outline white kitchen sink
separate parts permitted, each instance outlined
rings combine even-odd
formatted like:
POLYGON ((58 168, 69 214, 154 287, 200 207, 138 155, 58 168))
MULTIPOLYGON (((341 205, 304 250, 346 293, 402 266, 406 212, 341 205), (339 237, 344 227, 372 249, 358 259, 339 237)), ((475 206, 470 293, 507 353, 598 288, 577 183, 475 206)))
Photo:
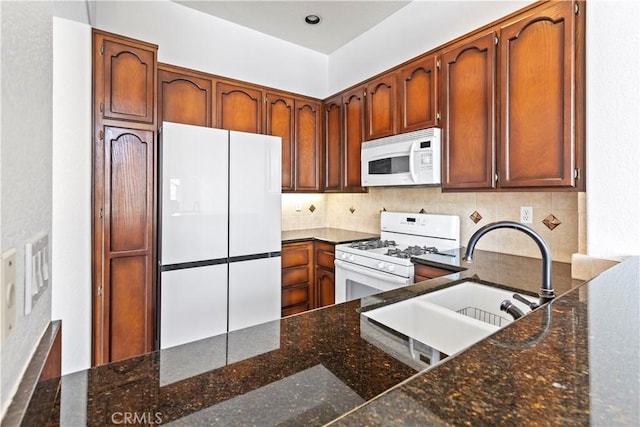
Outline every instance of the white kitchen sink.
MULTIPOLYGON (((509 315, 500 311, 500 303, 507 298, 525 313, 530 312, 530 308, 512 298, 513 292, 468 281, 447 288, 362 313, 367 317, 445 354, 452 355, 483 339, 513 321, 509 315)), ((537 302, 536 298, 524 297, 532 302, 537 302)))

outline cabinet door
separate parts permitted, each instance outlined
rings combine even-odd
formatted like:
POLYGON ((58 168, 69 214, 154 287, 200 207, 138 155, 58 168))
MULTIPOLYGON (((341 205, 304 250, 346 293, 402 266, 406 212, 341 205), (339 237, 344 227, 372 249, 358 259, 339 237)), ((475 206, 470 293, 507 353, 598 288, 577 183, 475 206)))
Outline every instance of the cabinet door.
POLYGON ((315 244, 315 262, 316 268, 315 273, 316 307, 321 307, 333 304, 335 303, 335 288, 334 271, 335 249, 335 245, 317 241, 315 244))
POLYGON ((442 110, 443 142, 442 185, 443 189, 466 189, 493 188, 495 184, 495 146, 495 36, 492 31, 442 53, 442 110))
POLYGON ((400 124, 400 133, 432 127, 437 125, 437 65, 436 54, 421 58, 407 65, 400 70, 400 84, 399 91, 400 115, 401 119, 400 124))
POLYGON ((317 303, 317 308, 335 304, 335 275, 333 271, 329 271, 321 268, 316 268, 316 281, 317 303))
POLYGON ((365 136, 367 140, 393 135, 397 132, 397 104, 396 100, 397 82, 397 73, 391 73, 378 78, 366 85, 366 132, 365 136))
POLYGON ((303 100, 295 100, 295 119, 296 157, 296 190, 301 191, 321 191, 321 185, 320 174, 322 161, 321 138, 321 106, 320 102, 316 102, 303 100))
POLYGON ((559 2, 553 6, 528 16, 501 29, 500 56, 500 85, 501 91, 500 113, 501 120, 500 187, 574 187, 575 144, 573 128, 574 124, 575 98, 574 90, 575 62, 574 21, 573 2, 559 2))
POLYGON ((104 127, 103 164, 95 165, 102 185, 95 197, 103 216, 101 234, 104 249, 103 264, 102 294, 95 295, 94 314, 100 320, 93 325, 102 329, 94 331, 94 338, 99 340, 94 357, 95 363, 100 364, 123 359, 151 351, 153 347, 153 336, 154 314, 153 305, 154 209, 154 132, 110 127, 104 127))
POLYGON ((208 127, 212 127, 212 79, 202 77, 180 70, 176 70, 166 66, 159 66, 158 75, 158 102, 159 108, 158 115, 159 123, 166 121, 208 127))
POLYGON ((363 88, 358 88, 343 94, 344 128, 343 126, 344 140, 344 173, 343 190, 350 192, 361 192, 366 191, 361 184, 361 145, 364 140, 365 100, 363 88))
POLYGON ((324 138, 325 142, 324 151, 324 191, 340 191, 342 188, 342 166, 343 162, 342 157, 343 138, 342 119, 342 95, 337 96, 328 100, 323 104, 324 118, 324 138))
POLYGON ((254 133, 262 133, 262 91, 250 87, 240 86, 222 82, 217 82, 216 91, 217 123, 215 127, 231 130, 254 133))
POLYGON ((102 63, 103 90, 104 102, 101 106, 103 118, 109 119, 133 121, 152 124, 154 120, 156 60, 156 46, 141 43, 129 42, 123 38, 115 40, 100 34, 95 35, 101 45, 99 50, 104 59, 102 63))
POLYGON ((295 188, 295 130, 294 123, 295 119, 294 110, 295 105, 293 98, 274 93, 266 93, 266 134, 282 137, 282 191, 293 191, 295 188))

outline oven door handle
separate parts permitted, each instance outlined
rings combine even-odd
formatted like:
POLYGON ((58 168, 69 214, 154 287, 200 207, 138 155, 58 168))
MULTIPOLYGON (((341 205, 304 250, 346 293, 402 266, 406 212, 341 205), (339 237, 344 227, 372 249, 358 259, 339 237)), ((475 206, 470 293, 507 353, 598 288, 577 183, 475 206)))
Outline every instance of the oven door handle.
POLYGON ((344 269, 349 271, 361 274, 377 279, 396 284, 404 285, 412 283, 412 280, 408 280, 407 278, 393 275, 390 273, 381 273, 377 271, 371 269, 358 266, 336 259, 334 262, 336 266, 344 269))

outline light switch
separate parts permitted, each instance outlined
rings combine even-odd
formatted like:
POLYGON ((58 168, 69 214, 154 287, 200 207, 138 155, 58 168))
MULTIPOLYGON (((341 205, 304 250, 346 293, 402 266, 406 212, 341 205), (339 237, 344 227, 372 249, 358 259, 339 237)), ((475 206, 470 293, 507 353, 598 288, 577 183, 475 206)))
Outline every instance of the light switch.
POLYGON ((0 320, 2 323, 0 340, 3 344, 15 328, 17 315, 16 304, 16 249, 10 249, 2 254, 2 264, 0 298, 0 320))
POLYGON ((37 236, 32 239, 25 244, 25 298, 24 311, 25 315, 29 314, 39 298, 47 287, 49 283, 50 276, 49 267, 50 263, 49 256, 50 255, 48 234, 44 233, 37 236))

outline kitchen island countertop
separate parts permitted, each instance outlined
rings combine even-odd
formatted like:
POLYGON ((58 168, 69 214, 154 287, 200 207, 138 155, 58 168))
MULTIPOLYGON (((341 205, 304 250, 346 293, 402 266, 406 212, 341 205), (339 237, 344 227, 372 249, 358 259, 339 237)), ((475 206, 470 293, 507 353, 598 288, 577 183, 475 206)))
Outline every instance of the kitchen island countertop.
POLYGON ((637 425, 640 419, 638 414, 639 336, 638 293, 640 258, 634 257, 584 284, 570 278, 570 265, 554 262, 553 279, 559 297, 550 304, 531 313, 462 352, 420 372, 367 340, 363 332, 361 310, 428 292, 469 278, 532 292, 540 285, 540 260, 476 251, 475 262, 466 270, 387 293, 311 311, 276 321, 64 376, 54 407, 31 406, 31 419, 48 419, 51 425, 109 425, 122 423, 126 417, 151 424, 175 422, 179 425, 320 425, 333 422, 339 425, 502 425, 637 425))

